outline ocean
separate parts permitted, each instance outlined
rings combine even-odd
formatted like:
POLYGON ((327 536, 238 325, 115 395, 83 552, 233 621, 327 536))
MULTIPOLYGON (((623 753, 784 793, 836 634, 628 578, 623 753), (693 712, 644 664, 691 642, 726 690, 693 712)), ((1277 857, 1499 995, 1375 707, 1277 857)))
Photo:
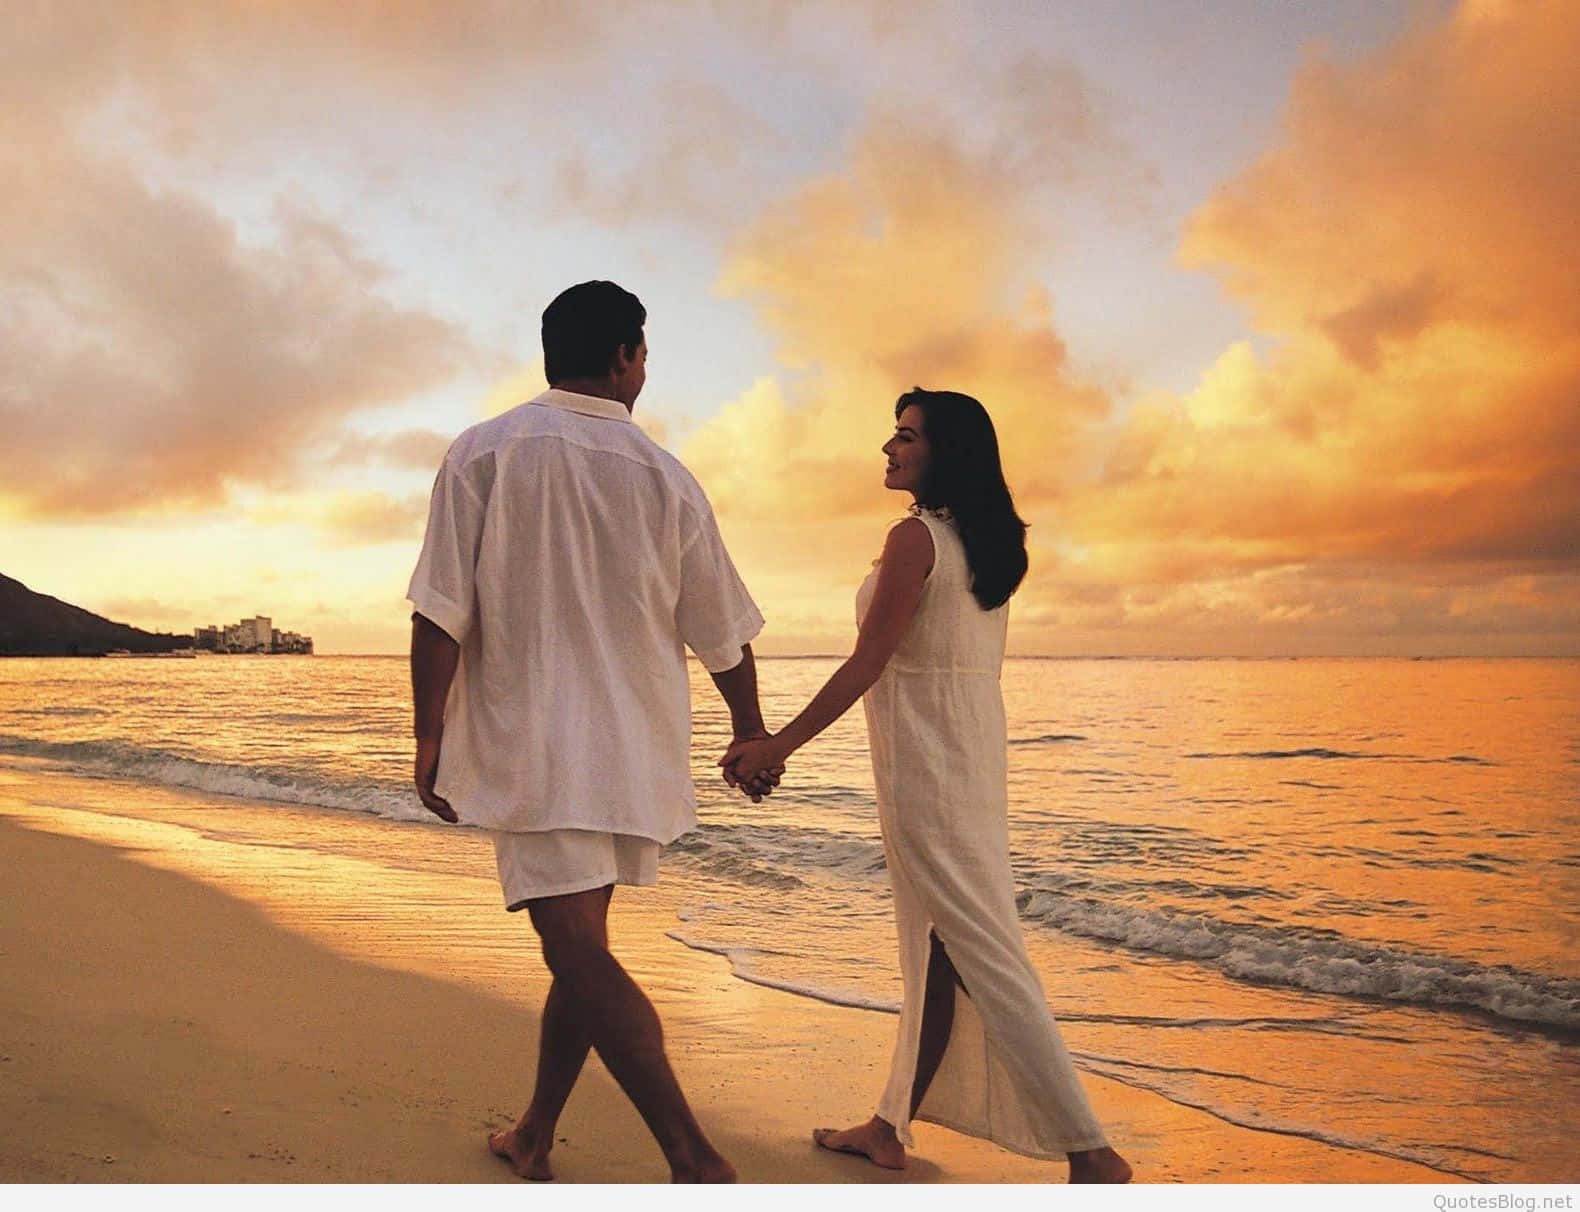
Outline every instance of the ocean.
MULTIPOLYGON (((1009 660, 1002 676, 1010 731, 1010 826, 1019 904, 1030 950, 1079 1067, 1241 1125, 1419 1163, 1476 1181, 1574 1181, 1580 1102, 1580 660, 1009 660)), ((0 764, 181 788, 274 804, 322 825, 293 833, 303 863, 334 855, 469 878, 492 875, 484 846, 457 844, 409 791, 409 690, 403 657, 319 657, 0 661, 0 764), (333 827, 347 813, 401 823, 378 837, 333 827)), ((713 763, 726 742, 727 716, 704 672, 693 664, 694 746, 701 824, 666 850, 661 881, 683 893, 670 934, 677 944, 719 955, 737 977, 807 997, 892 1015, 901 993, 860 708, 797 755, 779 791, 756 806, 724 787, 713 763)), ((833 658, 762 659, 758 673, 769 726, 785 723, 839 663, 833 658)), ((237 819, 219 811, 181 818, 181 828, 239 841, 237 819)))

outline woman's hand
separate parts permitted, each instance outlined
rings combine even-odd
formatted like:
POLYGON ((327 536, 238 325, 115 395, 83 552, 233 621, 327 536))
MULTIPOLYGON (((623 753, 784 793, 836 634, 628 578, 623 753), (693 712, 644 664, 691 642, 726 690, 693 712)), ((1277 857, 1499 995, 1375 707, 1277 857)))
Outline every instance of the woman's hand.
POLYGON ((785 756, 782 745, 773 737, 758 737, 736 739, 718 763, 723 769, 723 778, 732 786, 744 787, 756 803, 778 785, 784 770, 785 756))

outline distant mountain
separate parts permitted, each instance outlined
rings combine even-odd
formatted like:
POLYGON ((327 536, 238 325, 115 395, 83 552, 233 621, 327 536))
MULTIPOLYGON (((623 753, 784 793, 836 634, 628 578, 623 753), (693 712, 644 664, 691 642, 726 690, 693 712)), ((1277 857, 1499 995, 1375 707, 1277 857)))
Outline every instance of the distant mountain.
POLYGON ((165 652, 192 647, 193 636, 152 633, 112 621, 49 596, 32 591, 18 581, 0 574, 0 656, 98 656, 115 649, 139 653, 165 652))

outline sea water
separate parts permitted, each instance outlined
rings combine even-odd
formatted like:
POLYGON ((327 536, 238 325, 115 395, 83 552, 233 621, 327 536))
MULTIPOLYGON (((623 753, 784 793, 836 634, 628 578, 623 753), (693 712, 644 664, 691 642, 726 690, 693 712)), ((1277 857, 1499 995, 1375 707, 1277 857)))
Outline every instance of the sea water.
MULTIPOLYGON (((1241 1125, 1410 1160, 1468 1179, 1572 1182, 1580 1101, 1580 660, 1060 660, 1010 659, 1002 677, 1009 725, 1011 853, 1029 950, 1079 1066, 1241 1125)), ((355 813, 423 826, 392 830, 375 852, 332 827, 299 833, 299 847, 426 870, 476 876, 477 850, 448 849, 410 789, 410 707, 405 661, 378 657, 215 657, 186 661, 15 660, 0 662, 0 761, 295 805, 324 814, 355 813)), ((725 958, 736 976, 805 996, 892 1014, 901 997, 884 867, 860 708, 796 755, 779 791, 756 806, 723 786, 715 761, 727 741, 728 717, 703 670, 693 664, 694 763, 700 825, 666 850, 662 879, 686 893, 670 937, 725 958)), ((838 664, 830 658, 761 661, 764 714, 774 727, 800 709, 838 664)), ((219 836, 237 825, 219 811, 198 826, 219 836)))

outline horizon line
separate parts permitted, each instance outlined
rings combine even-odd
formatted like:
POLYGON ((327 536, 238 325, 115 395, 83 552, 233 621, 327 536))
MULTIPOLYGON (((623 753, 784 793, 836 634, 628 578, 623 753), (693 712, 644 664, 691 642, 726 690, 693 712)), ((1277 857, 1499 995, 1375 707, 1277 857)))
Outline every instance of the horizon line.
MULTIPOLYGON (((1427 653, 1301 652, 1256 654, 1236 653, 1209 654, 1205 653, 1067 653, 1053 654, 1007 653, 1004 660, 1085 661, 1156 660, 1161 661, 1230 660, 1258 661, 1299 660, 1580 660, 1580 651, 1552 653, 1475 653, 1471 652, 1427 653)), ((755 661, 812 660, 842 660, 848 658, 849 652, 809 652, 805 653, 754 654, 755 661)), ((370 658, 408 658, 408 652, 356 652, 320 651, 313 655, 324 656, 370 658)), ((688 663, 695 663, 698 658, 688 653, 688 663)))

